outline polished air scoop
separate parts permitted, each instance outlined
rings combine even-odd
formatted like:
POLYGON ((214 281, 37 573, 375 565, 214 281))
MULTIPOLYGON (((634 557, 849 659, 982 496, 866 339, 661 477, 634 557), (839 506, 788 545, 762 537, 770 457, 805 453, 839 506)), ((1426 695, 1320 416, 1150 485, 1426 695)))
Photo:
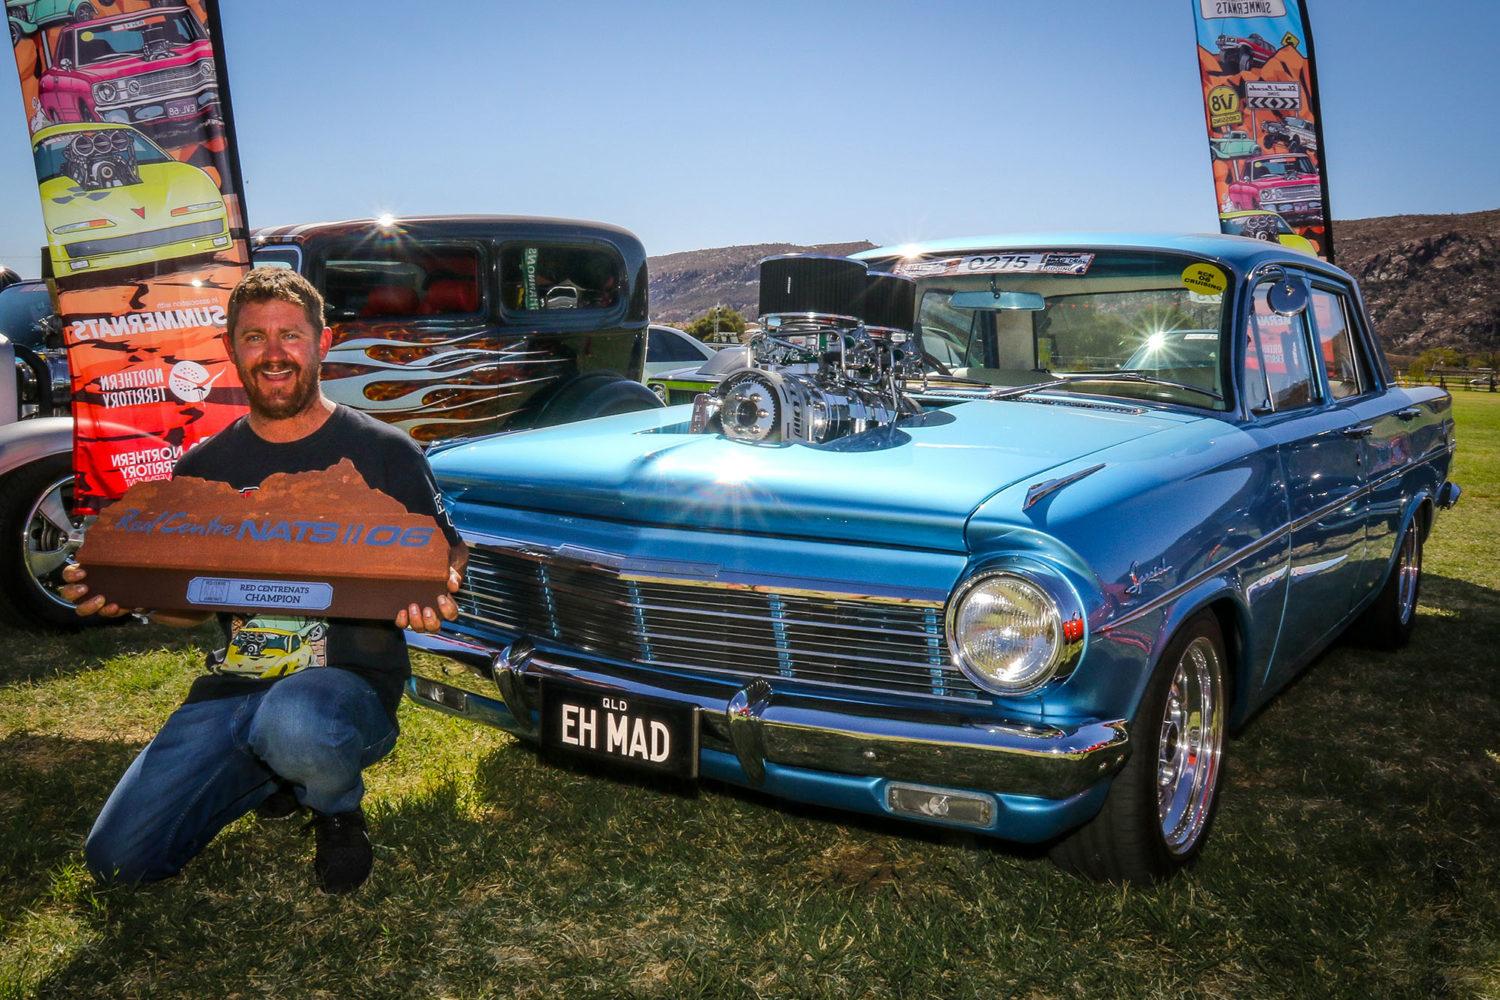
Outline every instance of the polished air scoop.
POLYGON ((868 271, 864 264, 844 258, 813 255, 784 255, 761 261, 759 311, 763 331, 751 341, 751 366, 732 375, 695 401, 692 429, 751 443, 798 442, 816 444, 894 424, 901 418, 921 411, 919 405, 901 390, 903 379, 920 377, 920 355, 906 349, 914 326, 915 286, 913 279, 868 271))

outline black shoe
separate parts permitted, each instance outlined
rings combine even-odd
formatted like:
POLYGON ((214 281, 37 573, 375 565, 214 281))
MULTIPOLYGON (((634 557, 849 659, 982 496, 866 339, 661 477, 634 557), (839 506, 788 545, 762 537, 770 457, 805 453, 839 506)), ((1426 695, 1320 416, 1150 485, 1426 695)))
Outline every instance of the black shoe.
POLYGON ((311 825, 316 834, 314 868, 320 888, 326 893, 337 894, 350 892, 359 887, 369 876, 373 861, 373 853, 362 811, 357 809, 332 815, 315 812, 311 825))
POLYGON ((260 820, 282 820, 296 815, 302 808, 291 785, 279 785, 271 794, 255 807, 254 812, 260 820))

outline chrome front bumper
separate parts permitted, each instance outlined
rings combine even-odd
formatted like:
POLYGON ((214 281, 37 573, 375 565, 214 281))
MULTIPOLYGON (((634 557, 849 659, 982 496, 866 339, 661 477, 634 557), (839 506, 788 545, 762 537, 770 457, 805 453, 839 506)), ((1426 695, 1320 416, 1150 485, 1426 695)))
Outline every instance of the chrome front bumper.
POLYGON ((603 690, 694 705, 699 713, 702 748, 733 754, 750 786, 764 783, 767 763, 819 771, 1059 799, 1082 792, 1119 768, 1127 758, 1128 736, 1125 721, 1090 722, 1072 729, 963 718, 948 712, 898 710, 890 707, 840 703, 835 711, 828 700, 781 691, 761 678, 744 684, 629 670, 606 663, 539 650, 524 640, 498 650, 447 635, 407 633, 409 646, 453 660, 436 671, 416 665, 408 691, 417 702, 494 725, 530 740, 538 739, 539 686, 545 677, 603 690))

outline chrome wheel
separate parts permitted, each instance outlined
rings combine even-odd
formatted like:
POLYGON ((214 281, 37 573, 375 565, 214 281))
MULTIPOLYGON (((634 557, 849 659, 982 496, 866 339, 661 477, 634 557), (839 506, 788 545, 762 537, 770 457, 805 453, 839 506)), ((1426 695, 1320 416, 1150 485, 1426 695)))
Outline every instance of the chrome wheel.
POLYGON ((1158 819, 1164 844, 1173 855, 1183 855, 1191 851, 1200 838, 1209 818, 1218 779, 1224 736, 1224 695, 1223 666, 1214 642, 1200 635, 1185 648, 1176 666, 1166 700, 1159 734, 1156 791, 1158 819))
POLYGON ((73 606, 56 592, 63 584, 61 573, 83 541, 83 521, 72 517, 69 512, 74 476, 70 473, 51 482, 40 494, 27 513, 23 522, 22 554, 27 576, 38 592, 49 601, 70 612, 73 606))
POLYGON ((1416 524, 1412 524, 1407 530, 1403 538, 1397 566, 1398 579, 1397 608, 1399 623, 1403 626, 1410 622, 1416 607, 1421 564, 1421 556, 1416 524))

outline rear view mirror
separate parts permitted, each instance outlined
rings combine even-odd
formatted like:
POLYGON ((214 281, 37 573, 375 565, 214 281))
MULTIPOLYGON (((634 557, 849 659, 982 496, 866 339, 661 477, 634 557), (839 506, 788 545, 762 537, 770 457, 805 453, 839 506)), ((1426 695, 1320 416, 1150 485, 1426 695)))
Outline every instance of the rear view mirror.
POLYGON ((1009 291, 968 291, 953 293, 949 299, 949 306, 957 309, 1023 311, 1044 311, 1046 307, 1045 297, 1037 293, 1009 291))
POLYGON ((1276 313, 1286 316, 1291 316, 1302 312, 1307 307, 1310 295, 1309 289, 1304 281, 1292 276, 1285 276, 1273 284, 1267 293, 1267 303, 1276 313))

